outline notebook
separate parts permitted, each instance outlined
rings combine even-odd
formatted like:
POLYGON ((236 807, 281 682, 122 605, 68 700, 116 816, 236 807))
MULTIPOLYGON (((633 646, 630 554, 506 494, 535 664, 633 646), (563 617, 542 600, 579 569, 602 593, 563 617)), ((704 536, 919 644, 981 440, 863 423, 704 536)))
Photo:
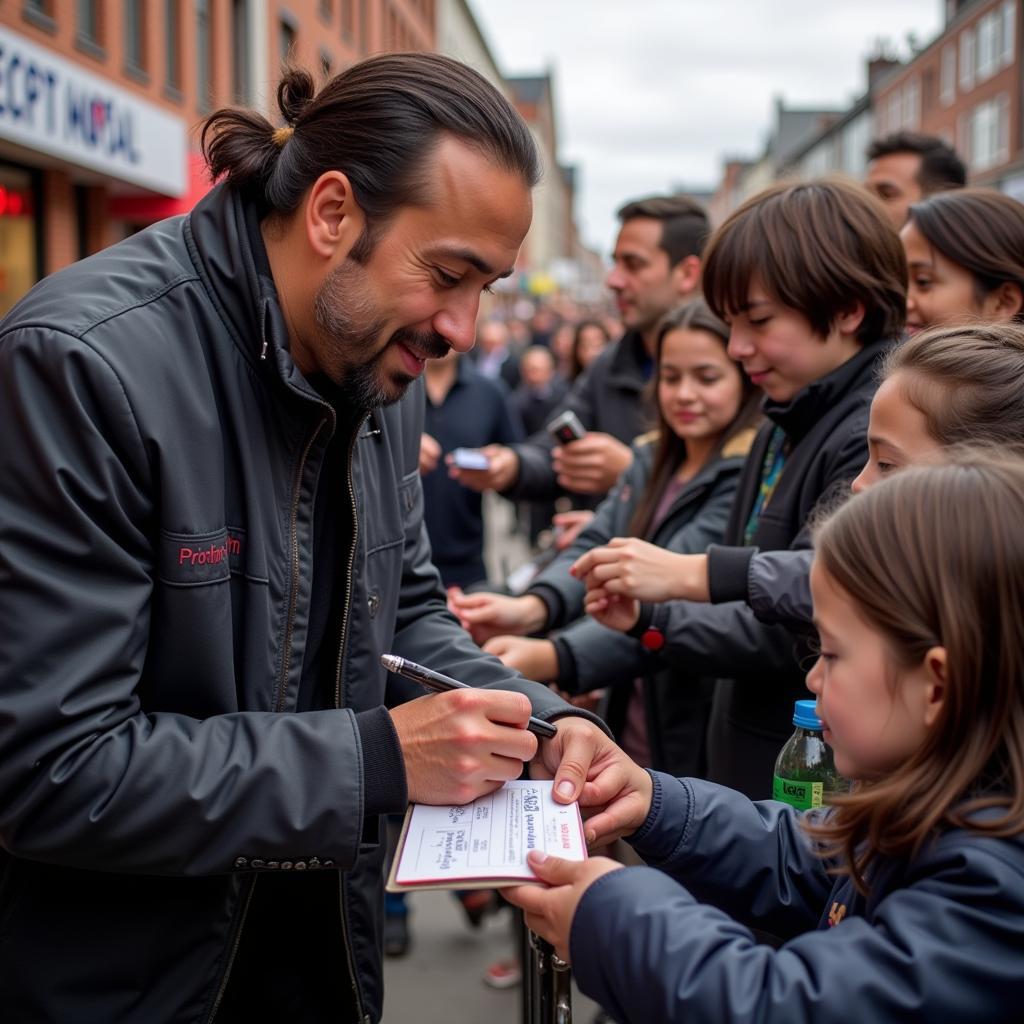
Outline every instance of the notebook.
POLYGON ((582 819, 577 804, 558 804, 553 799, 553 781, 516 780, 469 804, 441 806, 414 804, 408 808, 387 885, 388 890, 496 888, 538 881, 525 860, 531 848, 570 860, 583 861, 587 855, 582 819))

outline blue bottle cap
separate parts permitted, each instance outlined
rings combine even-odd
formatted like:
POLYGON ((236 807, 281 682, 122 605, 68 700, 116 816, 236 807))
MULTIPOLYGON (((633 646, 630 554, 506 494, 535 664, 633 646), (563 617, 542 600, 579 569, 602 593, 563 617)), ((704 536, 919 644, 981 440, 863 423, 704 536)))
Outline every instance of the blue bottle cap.
POLYGON ((797 700, 794 705, 793 724, 803 729, 822 730, 823 726, 815 711, 816 705, 816 700, 797 700))

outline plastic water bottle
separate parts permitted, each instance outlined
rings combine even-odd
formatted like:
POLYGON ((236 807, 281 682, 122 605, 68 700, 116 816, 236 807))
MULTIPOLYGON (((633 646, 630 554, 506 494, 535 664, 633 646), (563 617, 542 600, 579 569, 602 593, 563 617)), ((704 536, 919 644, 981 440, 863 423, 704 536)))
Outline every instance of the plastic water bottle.
POLYGON ((822 735, 822 723, 815 714, 815 700, 799 700, 795 702, 793 720, 796 730, 780 751, 774 768, 773 797, 802 810, 819 807, 828 803, 831 796, 848 792, 850 783, 836 771, 831 748, 825 742, 822 735))

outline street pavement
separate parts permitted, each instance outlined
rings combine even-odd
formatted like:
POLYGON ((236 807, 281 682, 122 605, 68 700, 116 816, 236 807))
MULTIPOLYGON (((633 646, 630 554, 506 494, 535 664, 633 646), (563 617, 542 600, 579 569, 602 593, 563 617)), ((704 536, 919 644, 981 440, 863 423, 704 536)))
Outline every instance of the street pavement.
MULTIPOLYGON (((384 1024, 521 1024, 520 987, 498 991, 484 984, 483 975, 490 962, 513 955, 511 920, 512 907, 485 919, 480 928, 472 930, 453 894, 445 891, 425 891, 409 897, 411 942, 410 952, 404 957, 385 960, 384 1024)), ((573 1024, 590 1024, 597 1010, 597 1005, 574 990, 573 1024)))

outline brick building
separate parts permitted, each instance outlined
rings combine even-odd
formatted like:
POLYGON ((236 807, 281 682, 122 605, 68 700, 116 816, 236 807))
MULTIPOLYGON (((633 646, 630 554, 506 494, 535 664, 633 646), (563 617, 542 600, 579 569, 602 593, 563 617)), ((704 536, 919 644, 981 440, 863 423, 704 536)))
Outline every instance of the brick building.
POLYGON ((195 128, 205 114, 224 104, 257 105, 267 113, 282 59, 288 57, 329 76, 367 53, 401 49, 435 49, 436 0, 143 0, 0 0, 0 316, 39 278, 158 219, 189 209, 208 187, 196 149, 195 128))
POLYGON ((1024 163, 1022 159, 1021 52, 1022 0, 946 0, 946 24, 942 33, 909 62, 895 69, 878 85, 873 98, 875 136, 883 136, 893 131, 910 130, 941 137, 954 146, 967 162, 971 183, 995 186, 1024 199, 1024 163))

